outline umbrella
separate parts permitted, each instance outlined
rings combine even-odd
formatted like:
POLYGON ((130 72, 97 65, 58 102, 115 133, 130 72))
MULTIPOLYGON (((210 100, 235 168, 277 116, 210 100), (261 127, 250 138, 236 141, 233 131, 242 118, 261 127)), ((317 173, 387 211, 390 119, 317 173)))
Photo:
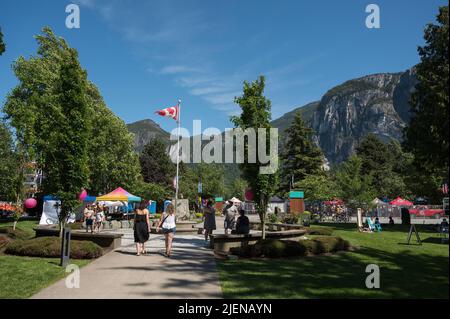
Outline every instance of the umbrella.
POLYGON ((413 203, 407 200, 400 198, 402 197, 397 197, 396 199, 390 202, 391 205, 396 206, 409 206, 413 205, 413 203))

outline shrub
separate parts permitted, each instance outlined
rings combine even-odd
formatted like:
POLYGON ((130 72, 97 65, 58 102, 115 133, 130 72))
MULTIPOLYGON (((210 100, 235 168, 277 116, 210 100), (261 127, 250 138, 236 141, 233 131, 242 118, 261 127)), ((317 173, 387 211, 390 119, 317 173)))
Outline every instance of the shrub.
POLYGON ((298 222, 298 217, 292 216, 288 216, 283 219, 283 223, 288 224, 297 224, 298 222))
POLYGON ((320 222, 320 215, 318 214, 312 214, 311 217, 311 224, 319 224, 320 222))
POLYGON ((342 238, 334 236, 319 236, 310 240, 300 240, 305 246, 309 254, 318 254, 329 253, 343 250, 347 250, 350 246, 348 241, 342 239, 342 238))
POLYGON ((328 236, 332 235, 332 230, 325 228, 309 228, 306 230, 306 234, 313 235, 317 235, 328 236))
POLYGON ((298 241, 290 240, 284 240, 270 239, 260 240, 253 245, 231 248, 230 251, 232 254, 244 257, 260 257, 262 256, 270 258, 291 257, 295 257, 308 255, 313 255, 334 252, 342 250, 348 250, 349 246, 348 242, 339 237, 325 236, 320 236, 313 239, 307 239, 298 241))
POLYGON ((258 257, 262 256, 270 258, 274 258, 296 256, 304 256, 306 253, 306 249, 299 241, 287 240, 266 239, 258 241, 256 244, 242 247, 235 247, 230 249, 231 253, 239 256, 248 257, 258 257))
POLYGON ((196 218, 202 218, 203 216, 203 214, 201 213, 195 213, 196 218))
POLYGON ((298 219, 298 224, 302 224, 304 226, 309 226, 311 222, 311 213, 308 211, 304 211, 303 214, 300 215, 298 219))
POLYGON ((0 234, 3 234, 8 237, 12 239, 28 239, 30 236, 27 232, 17 228, 14 230, 13 231, 13 227, 3 227, 1 228, 0 229, 0 234))
POLYGON ((276 223, 278 220, 278 216, 274 214, 268 214, 268 221, 271 223, 276 223))
POLYGON ((161 214, 157 213, 153 214, 150 214, 149 217, 151 219, 159 219, 161 218, 161 214))
POLYGON ((0 249, 1 249, 7 245, 11 242, 11 239, 9 237, 2 235, 0 235, 0 249))
MULTIPOLYGON (((8 245, 4 253, 14 255, 36 257, 60 257, 61 251, 61 239, 58 237, 39 237, 27 240, 18 240, 8 245)), ((90 259, 99 257, 104 253, 101 247, 94 243, 89 241, 85 241, 71 240, 70 245, 71 245, 70 254, 71 258, 78 259, 90 259)))
POLYGON ((69 223, 71 224, 67 224, 66 227, 68 226, 70 229, 75 230, 83 229, 83 223, 69 223))

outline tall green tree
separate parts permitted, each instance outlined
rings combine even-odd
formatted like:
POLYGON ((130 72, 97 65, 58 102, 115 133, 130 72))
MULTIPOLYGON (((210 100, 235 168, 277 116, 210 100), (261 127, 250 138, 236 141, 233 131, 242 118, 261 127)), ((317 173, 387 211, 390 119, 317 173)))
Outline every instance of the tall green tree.
MULTIPOLYGON (((13 65, 13 69, 19 83, 9 94, 3 110, 9 122, 14 129, 17 146, 17 152, 24 161, 35 160, 41 168, 45 160, 44 156, 53 145, 51 141, 55 139, 55 128, 59 125, 63 112, 60 103, 57 103, 58 98, 62 64, 70 55, 71 50, 65 40, 55 35, 50 28, 45 27, 42 34, 36 36, 38 47, 37 55, 29 58, 19 57, 13 65)), ((104 194, 119 186, 130 190, 137 186, 140 176, 140 170, 138 157, 133 151, 133 136, 128 131, 125 123, 112 112, 106 105, 97 87, 92 83, 88 81, 86 85, 87 92, 85 97, 88 104, 87 119, 91 122, 88 148, 89 160, 89 178, 87 186, 91 194, 104 194)))
POLYGON ((311 175, 318 175, 323 173, 322 164, 323 166, 323 154, 319 147, 314 143, 313 139, 314 131, 305 124, 303 120, 300 112, 296 112, 294 120, 291 126, 286 130, 287 136, 287 141, 285 146, 285 150, 282 155, 282 178, 281 189, 286 192, 288 191, 293 176, 294 181, 300 181, 311 175))
POLYGON ((367 209, 374 198, 377 195, 372 187, 372 177, 362 173, 362 169, 363 163, 362 159, 355 155, 352 155, 335 170, 335 176, 336 184, 339 185, 341 198, 347 203, 355 208, 360 208, 367 209))
POLYGON ((139 163, 138 155, 133 151, 134 139, 132 135, 128 130, 125 123, 107 107, 98 89, 93 83, 89 82, 87 98, 90 104, 90 108, 92 127, 90 139, 88 146, 90 175, 89 178, 89 189, 92 194, 105 194, 120 186, 130 191, 134 190, 138 185, 141 178, 141 171, 139 163))
POLYGON ((182 194, 184 198, 190 199, 191 201, 196 199, 200 195, 204 197, 208 197, 223 196, 225 192, 223 166, 218 164, 212 163, 208 164, 204 163, 197 163, 199 164, 187 165, 185 166, 180 177, 180 194, 182 194), (202 193, 198 195, 198 182, 202 181, 202 193))
POLYGON ((392 141, 387 144, 384 143, 373 134, 368 134, 359 144, 356 148, 356 153, 362 161, 361 174, 372 176, 372 187, 376 192, 376 196, 382 198, 386 197, 390 198, 398 196, 406 196, 407 192, 404 180, 406 156, 401 148, 400 144, 396 141, 392 141))
POLYGON ((2 121, 0 121, 0 183, 0 201, 6 201, 11 202, 16 201, 17 195, 18 183, 22 182, 18 178, 18 167, 20 166, 13 142, 11 133, 6 124, 2 121))
POLYGON ((325 174, 321 174, 317 175, 308 175, 302 180, 294 184, 294 188, 303 190, 305 195, 305 200, 312 201, 323 201, 332 199, 340 197, 339 187, 335 181, 330 177, 325 174))
POLYGON ((153 200, 159 203, 163 202, 165 199, 169 198, 173 195, 173 191, 167 187, 165 187, 159 184, 152 183, 148 183, 143 181, 139 181, 136 186, 132 191, 132 193, 144 199, 149 200, 153 200))
POLYGON ((405 146, 414 154, 416 166, 421 169, 431 171, 442 170, 442 177, 448 178, 449 156, 449 53, 449 17, 448 6, 440 7, 436 24, 427 24, 424 34, 425 46, 417 48, 420 56, 420 63, 416 66, 418 83, 410 100, 412 116, 409 126, 405 129, 405 146))
POLYGON ((5 44, 3 40, 3 34, 1 30, 1 27, 0 30, 0 55, 1 55, 5 52, 6 46, 5 48, 5 44))
POLYGON ((43 168, 45 172, 44 187, 50 194, 55 194, 61 201, 59 217, 61 226, 63 226, 68 216, 79 204, 77 196, 81 189, 87 186, 88 180, 88 140, 90 135, 89 106, 87 99, 87 74, 79 65, 76 51, 71 49, 70 54, 62 61, 59 84, 56 89, 56 102, 59 106, 58 123, 53 129, 53 133, 49 140, 50 146, 43 155, 43 168))
POLYGON ((166 150, 166 145, 159 139, 153 138, 144 147, 139 158, 142 175, 145 182, 155 183, 167 187, 171 185, 176 171, 176 166, 171 160, 166 150))
MULTIPOLYGON (((263 129, 266 133, 266 150, 269 150, 270 137, 271 101, 264 96, 265 82, 264 76, 260 76, 257 80, 251 83, 244 81, 243 90, 243 95, 235 98, 235 102, 239 105, 242 111, 240 116, 233 116, 231 119, 235 126, 244 130, 251 128, 256 129, 257 141, 259 133, 257 129, 263 129)), ((250 163, 248 159, 248 140, 246 139, 244 143, 244 163, 239 164, 243 177, 247 182, 253 192, 255 204, 262 224, 262 237, 265 238, 265 222, 268 202, 271 196, 274 194, 277 183, 277 174, 261 174, 259 169, 269 164, 261 163, 259 158, 256 159, 256 163, 250 163)), ((256 145, 256 155, 258 152, 260 145, 256 145)))
POLYGON ((236 197, 240 199, 244 197, 245 190, 246 190, 248 185, 246 181, 243 179, 239 177, 238 177, 233 180, 233 182, 228 187, 226 191, 227 197, 228 198, 236 197))

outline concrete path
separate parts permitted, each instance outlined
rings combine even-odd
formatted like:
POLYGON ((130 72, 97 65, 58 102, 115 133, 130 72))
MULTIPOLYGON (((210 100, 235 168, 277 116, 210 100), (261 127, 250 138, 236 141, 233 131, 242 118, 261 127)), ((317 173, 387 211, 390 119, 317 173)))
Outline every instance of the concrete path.
POLYGON ((80 288, 67 288, 64 279, 44 289, 32 297, 33 299, 52 298, 107 298, 112 299, 133 298, 222 298, 222 294, 217 270, 213 252, 205 246, 205 241, 201 235, 176 235, 171 258, 167 258, 162 255, 164 251, 164 237, 160 235, 151 235, 150 240, 147 244, 147 255, 136 256, 132 230, 126 228, 122 243, 122 247, 94 261, 80 270, 80 288))

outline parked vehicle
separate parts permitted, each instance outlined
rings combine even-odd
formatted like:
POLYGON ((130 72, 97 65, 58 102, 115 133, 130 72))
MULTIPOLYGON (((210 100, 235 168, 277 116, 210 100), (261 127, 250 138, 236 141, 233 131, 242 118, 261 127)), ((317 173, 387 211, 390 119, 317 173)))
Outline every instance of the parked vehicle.
POLYGON ((443 218, 445 213, 443 209, 434 209, 430 208, 427 206, 417 206, 408 210, 411 218, 417 218, 415 217, 422 218, 426 217, 429 218, 434 218, 436 219, 443 218))

